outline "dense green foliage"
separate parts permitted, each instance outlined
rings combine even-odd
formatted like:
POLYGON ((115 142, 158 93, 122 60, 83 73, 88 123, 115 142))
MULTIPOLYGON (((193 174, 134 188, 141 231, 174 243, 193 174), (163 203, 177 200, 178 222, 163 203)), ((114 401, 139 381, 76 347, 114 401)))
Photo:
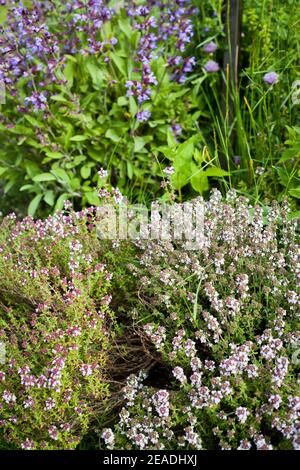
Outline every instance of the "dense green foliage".
MULTIPOLYGON (((286 195, 299 199, 299 127, 297 89, 292 87, 299 77, 299 2, 290 0, 288 12, 281 1, 267 0, 261 2, 247 0, 244 6, 239 89, 233 96, 234 105, 233 118, 229 114, 229 87, 225 72, 206 72, 207 59, 215 59, 221 66, 226 45, 225 13, 221 1, 184 2, 199 8, 191 13, 194 32, 182 52, 178 51, 178 33, 176 29, 164 41, 158 31, 165 26, 165 20, 155 3, 151 12, 158 20, 158 24, 143 32, 135 28, 136 17, 128 16, 124 9, 105 21, 94 39, 104 44, 92 53, 88 48, 92 25, 89 17, 86 28, 69 28, 68 23, 78 11, 65 13, 65 8, 58 0, 55 11, 43 7, 38 25, 44 20, 53 36, 62 40, 54 43, 58 50, 39 55, 34 59, 35 72, 32 80, 32 64, 26 62, 24 77, 18 78, 15 88, 7 84, 6 102, 1 109, 1 126, 0 175, 3 180, 3 191, 14 204, 24 211, 24 204, 31 202, 28 211, 33 215, 39 207, 42 214, 61 208, 65 199, 74 200, 76 206, 98 204, 99 200, 93 187, 97 180, 97 169, 101 166, 110 170, 111 181, 133 201, 148 201, 163 194, 162 183, 164 166, 171 165, 176 169, 172 179, 180 197, 206 193, 216 177, 222 190, 234 187, 258 200, 262 197, 281 198, 286 195), (145 34, 158 35, 149 61, 151 72, 146 76, 137 60, 145 34), (127 81, 138 81, 150 79, 151 97, 139 105, 136 96, 128 96, 127 81), (35 90, 43 82, 47 103, 39 109, 24 103, 33 81, 35 90), (184 80, 177 69, 168 65, 178 52, 185 62, 191 57, 195 63, 187 64, 184 80), (263 76, 271 70, 277 73, 278 81, 272 85, 264 83, 263 76), (80 48, 67 50, 66 37, 73 44, 80 40, 80 48), (207 53, 202 49, 213 41, 217 48, 215 52, 207 53), (151 116, 141 121, 136 117, 139 111, 151 112, 151 116), (47 61, 56 63, 50 79, 47 61), (220 157, 226 161, 226 168, 220 169, 220 157)), ((26 51, 20 45, 19 55, 24 58, 26 51)), ((5 65, 9 56, 9 51, 3 60, 5 65)), ((11 25, 14 18, 8 15, 11 25)))

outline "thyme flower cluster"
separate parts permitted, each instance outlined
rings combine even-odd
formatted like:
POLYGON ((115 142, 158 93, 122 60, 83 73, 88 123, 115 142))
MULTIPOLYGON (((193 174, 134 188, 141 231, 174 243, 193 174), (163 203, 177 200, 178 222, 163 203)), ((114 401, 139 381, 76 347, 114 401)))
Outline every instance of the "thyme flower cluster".
POLYGON ((216 190, 205 204, 205 221, 197 250, 189 250, 185 241, 164 240, 159 243, 141 240, 136 242, 141 251, 136 263, 130 264, 130 270, 137 278, 140 304, 139 311, 139 323, 144 323, 144 332, 156 348, 167 371, 164 378, 160 377, 160 390, 139 379, 139 385, 129 399, 125 389, 125 404, 116 427, 111 429, 115 450, 125 445, 129 448, 174 449, 173 439, 177 440, 176 448, 195 449, 236 449, 243 450, 300 449, 299 393, 300 389, 299 365, 295 358, 300 336, 299 327, 300 301, 299 297, 300 257, 298 223, 289 219, 289 208, 284 202, 282 206, 276 204, 264 209, 259 206, 252 207, 245 198, 239 197, 232 191, 228 193, 227 201, 223 201, 220 193, 216 190), (167 416, 161 416, 153 402, 158 393, 168 396, 167 416))

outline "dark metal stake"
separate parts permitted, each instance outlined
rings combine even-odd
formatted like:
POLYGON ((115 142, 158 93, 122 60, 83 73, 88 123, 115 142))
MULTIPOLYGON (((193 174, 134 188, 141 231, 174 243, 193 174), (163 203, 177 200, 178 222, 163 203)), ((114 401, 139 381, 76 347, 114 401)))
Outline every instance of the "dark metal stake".
MULTIPOLYGON (((234 94, 238 92, 239 65, 240 53, 240 45, 242 21, 243 0, 225 0, 225 11, 226 19, 225 23, 227 48, 224 55, 223 65, 225 76, 228 80, 228 83, 224 82, 222 86, 222 107, 224 120, 227 119, 228 126, 230 126, 234 117, 234 94)), ((220 155, 220 163, 223 168, 227 169, 227 161, 225 155, 220 155)), ((234 144, 235 136, 233 131, 232 136, 232 144, 234 144)))

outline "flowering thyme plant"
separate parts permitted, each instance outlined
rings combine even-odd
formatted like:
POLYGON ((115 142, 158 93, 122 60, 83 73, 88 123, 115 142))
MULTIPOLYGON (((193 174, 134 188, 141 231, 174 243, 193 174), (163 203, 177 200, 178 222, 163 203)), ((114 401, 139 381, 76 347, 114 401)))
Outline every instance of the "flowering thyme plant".
POLYGON ((109 308, 111 275, 104 264, 99 243, 92 229, 92 222, 96 217, 93 209, 78 213, 70 212, 58 214, 43 221, 35 221, 29 217, 18 223, 12 214, 4 219, 0 227, 0 340, 5 345, 6 357, 0 369, 0 411, 1 427, 5 439, 24 449, 73 449, 80 442, 96 412, 109 395, 106 370, 110 333, 113 318, 109 308))
POLYGON ((227 201, 223 202, 220 193, 215 192, 205 206, 205 224, 198 250, 190 251, 183 243, 165 240, 160 243, 140 240, 136 242, 142 254, 129 268, 137 278, 138 298, 142 301, 139 307, 134 303, 134 317, 156 348, 167 371, 159 380, 159 389, 153 384, 143 383, 143 378, 131 379, 124 390, 125 404, 116 427, 104 429, 102 436, 109 448, 166 449, 182 448, 189 449, 293 449, 300 449, 299 433, 300 396, 299 363, 293 359, 295 350, 299 345, 299 236, 297 222, 289 219, 288 205, 274 205, 265 211, 259 206, 251 207, 246 199, 237 197, 233 191, 228 193, 227 201))

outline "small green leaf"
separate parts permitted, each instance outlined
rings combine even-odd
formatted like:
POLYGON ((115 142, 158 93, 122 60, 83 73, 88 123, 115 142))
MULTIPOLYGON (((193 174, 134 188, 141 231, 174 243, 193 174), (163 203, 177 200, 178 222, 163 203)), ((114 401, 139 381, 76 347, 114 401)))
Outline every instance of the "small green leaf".
POLYGON ((34 182, 43 182, 52 181, 56 180, 56 178, 53 174, 49 173, 42 173, 38 175, 37 175, 32 178, 34 182))
POLYGON ((62 153, 58 152, 47 151, 45 152, 48 158, 49 157, 51 159, 59 159, 63 157, 64 155, 62 153))
POLYGON ((37 188, 37 185, 27 184, 25 185, 22 186, 22 188, 21 186, 19 190, 22 191, 26 191, 24 190, 31 192, 31 191, 33 188, 37 188))
POLYGON ((85 135, 76 135, 72 137, 71 136, 70 140, 75 142, 79 142, 87 140, 89 137, 85 135))
POLYGON ((127 160, 127 174, 129 179, 131 180, 133 176, 133 167, 130 161, 127 160))

